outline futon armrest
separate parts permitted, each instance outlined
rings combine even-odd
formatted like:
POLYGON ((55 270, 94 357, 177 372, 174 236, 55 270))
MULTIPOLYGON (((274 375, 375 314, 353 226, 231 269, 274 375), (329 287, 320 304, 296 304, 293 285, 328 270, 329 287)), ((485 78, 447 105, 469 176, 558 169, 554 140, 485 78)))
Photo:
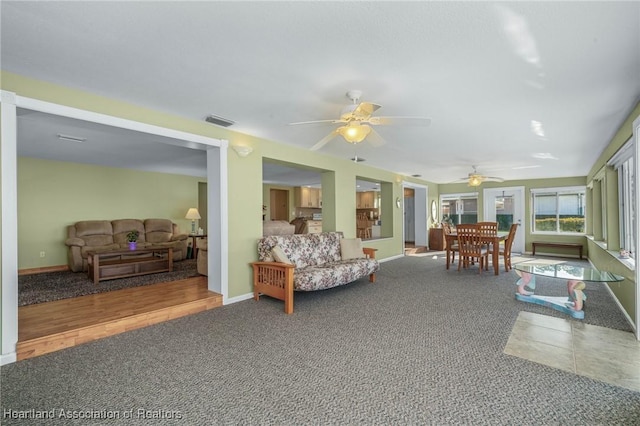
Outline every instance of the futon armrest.
POLYGON ((377 250, 378 249, 364 247, 363 250, 364 253, 368 258, 375 259, 375 253, 377 250))
POLYGON ((85 246, 85 241, 79 238, 74 237, 72 238, 68 238, 65 242, 66 245, 69 246, 78 246, 80 247, 85 246))
POLYGON ((257 268, 264 267, 280 268, 285 269, 294 269, 295 265, 291 264, 276 262, 262 262, 258 261, 260 262, 252 262, 251 265, 257 268))
POLYGON ((175 234, 171 237, 170 241, 178 241, 185 240, 189 237, 188 236, 187 234, 175 234))

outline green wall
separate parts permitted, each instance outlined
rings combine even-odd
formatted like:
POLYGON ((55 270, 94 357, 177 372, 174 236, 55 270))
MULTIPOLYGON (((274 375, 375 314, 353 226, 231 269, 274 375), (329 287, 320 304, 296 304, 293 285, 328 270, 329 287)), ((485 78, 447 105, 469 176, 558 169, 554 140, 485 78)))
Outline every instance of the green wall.
MULTIPOLYGON (((631 318, 635 320, 637 308, 635 293, 637 284, 635 277, 635 272, 618 260, 615 251, 619 246, 619 236, 610 229, 612 228, 617 232, 618 226, 611 226, 611 221, 618 219, 618 204, 617 189, 610 188, 609 184, 618 181, 610 178, 616 175, 607 166, 607 197, 606 204, 608 224, 608 237, 607 246, 613 253, 593 241, 589 241, 589 254, 590 260, 596 268, 613 272, 622 275, 627 279, 621 283, 607 284, 631 318)), ((640 114, 640 103, 638 103, 627 118, 622 124, 589 172, 587 179, 591 181, 598 172, 605 166, 607 161, 632 137, 633 133, 632 123, 640 114)), ((636 242, 636 250, 640 244, 636 242)), ((636 184, 638 178, 636 175, 636 184)))
POLYGON ((67 249, 64 244, 67 226, 82 220, 108 220, 130 218, 144 219, 149 218, 164 218, 172 220, 185 233, 190 232, 191 222, 184 217, 188 208, 198 205, 198 183, 204 179, 186 176, 98 166, 21 157, 18 160, 18 269, 25 269, 67 264, 67 249), (45 251, 45 258, 40 257, 40 251, 45 251))
MULTIPOLYGON (((538 240, 572 242, 583 244, 583 252, 586 254, 588 249, 585 236, 562 236, 548 235, 540 236, 531 233, 531 189, 542 188, 577 186, 586 186, 586 177, 570 177, 566 178, 541 179, 523 180, 514 180, 502 182, 485 182, 478 188, 471 188, 464 183, 460 184, 455 184, 439 185, 439 195, 463 193, 478 192, 478 220, 483 221, 484 207, 483 189, 513 187, 525 187, 525 210, 523 219, 525 236, 525 251, 532 252, 532 242, 538 240)), ((553 252, 553 248, 545 248, 545 252, 553 252)))
MULTIPOLYGON (((250 156, 241 158, 232 150, 228 151, 229 229, 229 297, 250 294, 252 285, 250 262, 256 259, 256 242, 262 233, 262 209, 264 190, 262 183, 262 158, 275 159, 303 166, 326 170, 333 173, 327 182, 335 182, 333 189, 326 188, 323 178, 323 220, 333 229, 343 231, 347 237, 355 236, 355 219, 356 201, 354 196, 356 176, 389 183, 392 204, 384 208, 383 222, 391 220, 393 237, 369 242, 370 246, 378 249, 377 257, 382 259, 402 254, 402 209, 395 208, 395 198, 403 199, 402 180, 428 187, 428 203, 439 198, 439 193, 471 192, 466 185, 439 185, 358 164, 291 146, 249 136, 208 124, 201 120, 181 117, 84 92, 31 79, 3 71, 0 81, 2 89, 14 92, 19 95, 159 126, 229 141, 230 145, 250 145, 254 150, 250 156)), ((482 187, 523 186, 527 189, 525 195, 528 201, 530 188, 541 187, 584 185, 588 182, 584 177, 486 183, 482 187)), ((640 114, 639 105, 616 135, 592 170, 594 174, 631 134, 631 121, 640 114)), ((43 249, 36 243, 20 241, 20 256, 30 260, 43 249)), ((59 240, 63 221, 50 224, 51 229, 41 230, 50 241, 59 240)), ((26 220, 20 217, 20 240, 24 232, 31 234, 30 230, 22 231, 26 220)), ((145 211, 135 208, 130 211, 133 216, 145 215, 145 211)), ((527 247, 530 248, 529 224, 525 223, 527 247)), ((197 197, 197 187, 194 179, 192 197, 197 197)), ((19 189, 19 204, 27 201, 19 189)), ((117 213, 110 205, 109 218, 117 213)), ((187 208, 193 204, 193 198, 185 201, 187 208)), ((29 217, 28 221, 43 220, 41 214, 38 218, 29 217)), ((80 199, 86 194, 76 191, 76 196, 80 199)), ((527 201, 525 216, 529 217, 529 205, 527 201)), ((86 218, 67 219, 65 223, 86 218)), ((63 204, 58 200, 50 200, 53 204, 63 204)), ((64 187, 65 191, 73 191, 73 187, 64 187)), ((167 215, 180 214, 167 210, 167 215)), ((175 211, 186 209, 182 205, 175 211)), ((116 169, 125 174, 132 173, 116 169)), ((41 261, 36 257, 36 265, 41 261)))

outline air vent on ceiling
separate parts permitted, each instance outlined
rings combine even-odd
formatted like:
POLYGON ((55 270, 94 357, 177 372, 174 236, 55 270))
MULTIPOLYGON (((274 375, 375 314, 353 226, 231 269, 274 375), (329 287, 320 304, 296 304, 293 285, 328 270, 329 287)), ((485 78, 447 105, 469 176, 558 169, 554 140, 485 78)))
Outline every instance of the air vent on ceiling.
POLYGON ((208 115, 205 119, 206 122, 224 127, 228 127, 234 124, 235 124, 235 122, 218 116, 212 115, 208 115))

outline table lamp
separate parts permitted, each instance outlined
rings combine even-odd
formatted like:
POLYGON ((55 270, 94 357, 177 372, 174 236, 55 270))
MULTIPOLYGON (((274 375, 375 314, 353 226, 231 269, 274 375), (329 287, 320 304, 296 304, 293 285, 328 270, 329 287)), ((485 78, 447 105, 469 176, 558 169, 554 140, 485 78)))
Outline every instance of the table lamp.
POLYGON ((191 234, 195 234, 195 220, 197 220, 201 219, 201 217, 197 209, 198 208, 189 208, 189 209, 185 217, 187 219, 191 219, 192 223, 192 225, 191 234))

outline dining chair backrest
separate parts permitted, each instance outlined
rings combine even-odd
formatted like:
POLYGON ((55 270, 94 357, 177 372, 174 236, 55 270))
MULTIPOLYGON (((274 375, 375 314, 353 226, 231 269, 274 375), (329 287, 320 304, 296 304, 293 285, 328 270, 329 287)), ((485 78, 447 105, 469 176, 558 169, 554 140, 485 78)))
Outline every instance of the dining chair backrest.
POLYGON ((511 225, 509 233, 505 241, 505 254, 510 255, 512 245, 517 231, 518 226, 519 225, 515 223, 511 225))
POLYGON ((484 244, 481 232, 477 224, 460 224, 456 226, 456 233, 458 241, 459 252, 461 257, 478 257, 481 255, 484 244))
POLYGON ((485 236, 493 236, 497 235, 498 229, 498 223, 496 222, 478 222, 477 224, 480 233, 485 236))

